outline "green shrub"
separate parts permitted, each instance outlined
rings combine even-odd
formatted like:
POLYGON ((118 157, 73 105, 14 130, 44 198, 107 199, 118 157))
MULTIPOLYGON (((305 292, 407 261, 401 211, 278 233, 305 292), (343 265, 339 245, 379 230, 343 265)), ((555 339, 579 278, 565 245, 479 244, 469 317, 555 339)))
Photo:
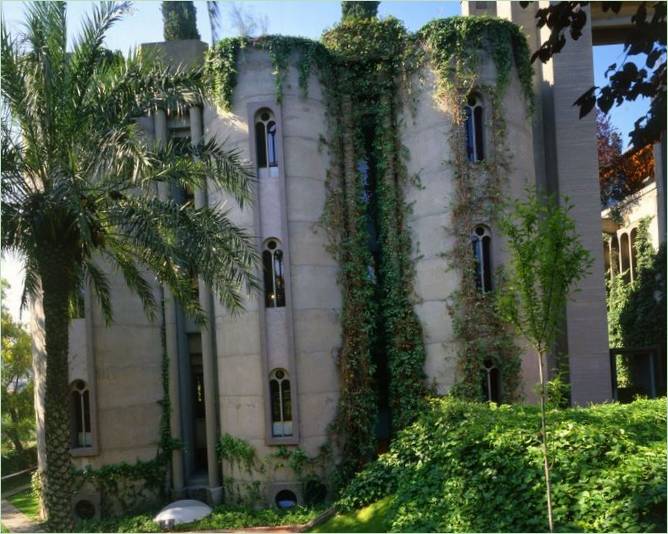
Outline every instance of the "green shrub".
MULTIPOLYGON (((207 531, 225 529, 231 529, 235 530, 254 527, 265 526, 296 525, 306 523, 318 515, 323 510, 316 508, 297 507, 287 510, 280 510, 275 507, 256 510, 236 506, 224 505, 216 506, 210 515, 196 522, 177 526, 174 530, 179 531, 207 531)), ((110 519, 80 521, 76 527, 76 532, 161 532, 160 527, 152 521, 158 510, 153 513, 149 513, 110 519)))
MULTIPOLYGON (((389 495, 395 496, 386 517, 390 529, 400 531, 465 531, 482 532, 545 531, 547 524, 539 435, 539 412, 537 407, 520 405, 497 406, 445 398, 431 401, 429 408, 414 424, 398 435, 390 450, 358 475, 345 491, 339 505, 343 511, 360 508, 389 495)), ((548 436, 553 463, 553 490, 555 529, 562 531, 666 531, 666 399, 638 400, 629 405, 610 404, 548 412, 548 436)))

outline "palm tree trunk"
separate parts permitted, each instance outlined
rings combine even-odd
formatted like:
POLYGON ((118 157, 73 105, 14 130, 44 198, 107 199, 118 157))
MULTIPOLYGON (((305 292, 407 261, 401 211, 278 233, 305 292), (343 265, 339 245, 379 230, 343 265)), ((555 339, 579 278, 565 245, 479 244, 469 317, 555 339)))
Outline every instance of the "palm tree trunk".
POLYGON ((68 270, 67 254, 43 251, 40 260, 40 274, 42 283, 46 354, 46 381, 44 411, 44 419, 46 454, 46 469, 43 475, 42 496, 50 531, 67 532, 73 530, 73 517, 71 503, 73 484, 73 472, 70 455, 70 429, 68 363, 68 336, 69 316, 68 301, 73 278, 68 270))
POLYGON ((546 423, 546 412, 545 408, 547 392, 543 367, 543 363, 544 353, 538 352, 539 363, 539 375, 541 387, 540 401, 541 423, 542 450, 543 454, 544 473, 546 488, 547 507, 549 531, 554 533, 552 503, 552 498, 549 463, 548 458, 548 449, 546 423))

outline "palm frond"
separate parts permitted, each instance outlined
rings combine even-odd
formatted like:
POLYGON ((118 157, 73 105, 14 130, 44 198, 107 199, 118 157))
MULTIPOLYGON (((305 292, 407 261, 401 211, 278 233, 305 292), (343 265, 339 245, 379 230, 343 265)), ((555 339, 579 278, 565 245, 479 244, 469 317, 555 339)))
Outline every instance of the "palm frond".
POLYGON ((75 41, 70 61, 70 68, 72 80, 72 94, 75 98, 75 108, 79 106, 87 92, 96 81, 93 75, 100 61, 106 57, 106 51, 103 46, 105 36, 108 31, 130 9, 130 2, 101 2, 94 6, 92 16, 85 15, 79 35, 75 41))
POLYGON ((217 209, 205 208, 196 209, 183 207, 172 201, 130 197, 110 208, 111 221, 128 242, 142 255, 142 260, 149 265, 158 265, 158 276, 176 293, 183 294, 178 285, 191 274, 198 275, 215 291, 222 303, 232 309, 238 309, 242 304, 241 291, 253 291, 258 285, 255 276, 255 266, 258 259, 253 244, 253 238, 240 228, 230 222, 228 214, 217 209))
POLYGON ((40 279, 37 265, 32 255, 26 255, 23 263, 24 277, 24 281, 21 299, 20 309, 22 310, 27 308, 29 302, 33 301, 39 296, 40 284, 40 279))
POLYGON ((120 270, 128 287, 138 295, 147 316, 151 320, 155 318, 157 310, 157 305, 153 293, 153 288, 142 274, 131 254, 125 251, 119 242, 110 242, 104 253, 111 265, 120 270))
POLYGON ((241 207, 252 199, 255 174, 248 162, 243 160, 239 149, 225 150, 225 142, 219 143, 213 138, 192 147, 191 156, 204 163, 206 167, 206 173, 212 182, 226 192, 232 195, 241 207))
POLYGON ((83 274, 82 280, 86 283, 91 285, 96 296, 106 323, 110 324, 113 318, 113 305, 112 307, 110 288, 108 278, 104 272, 91 260, 87 260, 82 264, 83 274))

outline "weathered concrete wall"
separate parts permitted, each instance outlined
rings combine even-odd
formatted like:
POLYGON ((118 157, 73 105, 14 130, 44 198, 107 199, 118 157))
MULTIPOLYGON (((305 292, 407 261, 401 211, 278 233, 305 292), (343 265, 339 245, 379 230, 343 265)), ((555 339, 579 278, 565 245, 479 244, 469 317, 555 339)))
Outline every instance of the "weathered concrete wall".
MULTIPOLYGON (((96 373, 98 435, 100 448, 98 456, 79 460, 80 465, 88 463, 96 467, 106 464, 124 461, 131 463, 137 459, 148 460, 155 457, 159 435, 159 423, 162 412, 159 402, 163 399, 162 382, 162 346, 159 314, 155 321, 151 321, 146 317, 139 299, 132 293, 118 273, 110 273, 109 277, 115 321, 107 325, 97 304, 92 307, 93 349, 96 373)), ((160 296, 156 285, 153 297, 159 302, 160 296)))
MULTIPOLYGON (((448 261, 442 255, 453 248, 454 238, 449 229, 452 224, 451 206, 455 192, 453 180, 453 169, 449 161, 452 157, 449 135, 452 127, 452 117, 447 103, 436 98, 436 74, 430 67, 421 72, 422 82, 413 81, 416 89, 414 107, 407 103, 403 111, 402 142, 411 153, 407 166, 409 175, 419 174, 421 187, 408 186, 405 191, 407 203, 412 204, 412 213, 408 220, 411 230, 416 273, 415 284, 416 301, 415 308, 424 328, 424 338, 427 354, 425 369, 429 381, 434 383, 439 394, 447 393, 456 381, 457 348, 453 338, 451 319, 447 311, 447 300, 459 284, 460 272, 448 269, 448 261)), ((514 71, 502 102, 502 112, 506 122, 510 165, 509 175, 504 178, 509 196, 520 197, 527 186, 534 183, 532 131, 519 81, 514 71)), ((489 221, 478 221, 489 226, 492 233, 492 264, 493 270, 504 262, 507 256, 502 237, 489 221)), ((496 78, 496 72, 492 61, 481 64, 479 84, 494 86, 496 78)), ((526 353, 523 364, 523 377, 529 381, 535 381, 531 353, 526 353)), ((489 141, 489 109, 485 110, 486 145, 489 141)), ((490 154, 489 144, 484 153, 490 154)), ((484 106, 492 105, 485 100, 484 106)))
MULTIPOLYGON (((327 151, 320 147, 319 139, 327 133, 325 111, 319 84, 315 75, 310 76, 308 97, 304 97, 298 85, 298 72, 291 66, 283 85, 283 98, 280 107, 275 101, 275 82, 269 57, 266 53, 247 49, 240 56, 239 71, 231 113, 226 114, 211 108, 204 110, 205 135, 228 140, 228 146, 238 148, 246 159, 251 160, 249 135, 253 135, 252 117, 247 114, 248 103, 272 103, 275 116, 280 108, 284 160, 279 162, 286 179, 287 215, 296 370, 296 376, 291 378, 299 384, 299 404, 300 446, 310 455, 315 455, 326 438, 326 428, 334 414, 338 385, 334 354, 341 340, 337 315, 342 301, 336 281, 337 266, 325 249, 326 238, 318 223, 325 201, 325 179, 328 163, 327 151)), ((264 303, 262 294, 254 294, 246 300, 244 311, 235 316, 216 303, 216 317, 220 397, 221 431, 249 441, 263 457, 276 449, 267 445, 266 422, 269 416, 265 411, 265 388, 269 370, 263 365, 260 308, 264 303)), ((210 203, 227 201, 234 221, 256 234, 254 205, 241 209, 210 185, 210 203)), ((294 475, 285 472, 267 473, 277 481, 288 482, 294 475)), ((275 210, 269 205, 269 213, 275 210)))
MULTIPOLYGON (((79 378, 87 383, 91 397, 91 424, 93 436, 93 447, 73 451, 73 463, 76 468, 87 466, 97 467, 116 462, 133 462, 138 459, 147 460, 154 458, 157 448, 162 395, 161 371, 162 348, 159 323, 149 321, 145 316, 139 299, 131 293, 118 273, 107 271, 115 320, 107 326, 98 304, 89 292, 86 296, 85 319, 75 319, 70 326, 70 382, 79 378)), ((32 305, 31 334, 33 338, 33 356, 36 386, 37 441, 40 467, 45 466, 43 424, 44 411, 45 363, 43 328, 43 314, 40 301, 34 301, 32 305)))

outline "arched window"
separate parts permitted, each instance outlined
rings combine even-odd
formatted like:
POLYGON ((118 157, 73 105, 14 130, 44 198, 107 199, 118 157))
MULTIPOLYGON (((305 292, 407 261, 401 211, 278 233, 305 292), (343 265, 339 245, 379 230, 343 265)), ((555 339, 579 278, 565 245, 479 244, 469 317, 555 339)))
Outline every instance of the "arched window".
POLYGON ((604 268, 607 277, 611 277, 611 250, 610 252, 611 245, 610 243, 611 239, 610 237, 610 241, 604 239, 603 244, 604 268))
POLYGON ((611 237, 611 251, 610 249, 611 256, 610 260, 611 274, 613 278, 619 273, 620 265, 619 241, 617 235, 613 234, 611 237))
POLYGON ((92 447, 91 419, 90 412, 90 392, 85 382, 81 380, 75 380, 71 386, 71 399, 72 421, 71 444, 72 448, 79 448, 92 447))
POLYGON ((481 292, 485 293, 491 291, 492 287, 491 247, 491 235, 487 227, 478 224, 475 228, 471 236, 472 246, 475 265, 475 276, 476 286, 481 292))
POLYGON ((285 307, 285 288, 283 270, 283 253, 280 247, 280 240, 273 238, 269 238, 265 243, 263 254, 264 286, 265 294, 265 303, 266 307, 270 308, 285 307))
POLYGON ((483 364, 482 381, 482 390, 485 401, 499 403, 501 398, 500 375, 498 368, 496 367, 491 359, 486 359, 483 364))
POLYGON ((291 394, 290 382, 287 371, 283 369, 274 369, 270 375, 270 392, 272 431, 272 437, 285 437, 292 436, 293 432, 292 427, 291 394))
POLYGON ((620 243, 620 260, 621 266, 620 271, 625 280, 628 281, 630 280, 630 244, 629 237, 628 233, 625 232, 621 234, 620 243))
POLYGON ((630 248, 631 260, 630 265, 631 279, 634 280, 636 279, 638 266, 637 265, 637 250, 636 252, 637 244, 637 236, 638 232, 637 228, 633 228, 630 234, 630 248))
POLYGON ((256 116, 255 125, 257 164, 257 168, 278 167, 277 154, 277 125, 272 113, 268 109, 263 109, 256 116))
POLYGON ((472 93, 468 98, 467 103, 464 109, 465 113, 466 141, 467 157, 470 162, 481 162, 484 158, 483 121, 484 109, 480 97, 472 93))

